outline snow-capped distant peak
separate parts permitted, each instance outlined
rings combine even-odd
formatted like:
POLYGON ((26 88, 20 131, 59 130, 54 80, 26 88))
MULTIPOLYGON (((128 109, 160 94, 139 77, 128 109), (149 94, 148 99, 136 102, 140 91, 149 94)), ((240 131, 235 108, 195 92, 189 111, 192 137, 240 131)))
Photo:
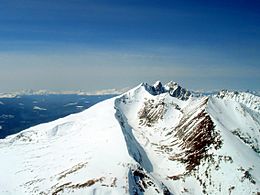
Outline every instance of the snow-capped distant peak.
POLYGON ((158 95, 164 93, 165 93, 165 91, 164 87, 160 81, 156 81, 154 85, 150 87, 153 89, 153 93, 158 95))
POLYGON ((175 97, 182 100, 187 100, 191 96, 191 92, 186 89, 182 87, 178 84, 177 83, 172 81, 163 86, 163 85, 160 81, 156 81, 154 85, 152 85, 152 86, 146 83, 141 86, 144 86, 145 88, 149 93, 153 95, 157 95, 165 93, 169 93, 171 95, 169 96, 175 97))
POLYGON ((162 81, 156 81, 154 85, 153 86, 155 90, 156 91, 161 92, 165 91, 163 90, 163 86, 161 82, 162 81))

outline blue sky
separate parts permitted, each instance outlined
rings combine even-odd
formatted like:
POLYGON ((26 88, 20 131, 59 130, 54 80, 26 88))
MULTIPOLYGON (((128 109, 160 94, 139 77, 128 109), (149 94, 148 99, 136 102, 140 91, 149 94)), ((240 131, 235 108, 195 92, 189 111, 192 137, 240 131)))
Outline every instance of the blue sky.
POLYGON ((153 82, 157 80, 168 81, 173 80, 190 89, 241 89, 260 90, 260 1, 255 0, 239 1, 207 1, 195 0, 191 1, 127 0, 92 1, 84 0, 0 0, 0 91, 5 92, 27 89, 72 90, 82 89, 88 91, 109 88, 118 88, 137 85, 141 82, 153 82))

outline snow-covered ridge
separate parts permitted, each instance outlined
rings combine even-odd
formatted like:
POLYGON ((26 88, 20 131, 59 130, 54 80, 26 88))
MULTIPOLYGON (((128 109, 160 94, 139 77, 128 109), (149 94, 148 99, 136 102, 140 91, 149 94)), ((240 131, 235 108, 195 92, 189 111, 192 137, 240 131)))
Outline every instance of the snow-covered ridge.
POLYGON ((150 194, 253 194, 258 195, 260 191, 260 152, 259 148, 260 138, 260 114, 239 100, 212 96, 195 97, 187 90, 172 82, 164 87, 160 81, 153 85, 141 84, 121 95, 97 104, 83 112, 30 128, 0 141, 0 154, 1 158, 0 175, 0 194, 150 194))
POLYGON ((252 94, 251 93, 243 92, 231 91, 223 90, 217 93, 219 94, 216 94, 216 97, 221 98, 225 100, 233 100, 237 102, 241 103, 255 111, 260 112, 260 97, 252 94))

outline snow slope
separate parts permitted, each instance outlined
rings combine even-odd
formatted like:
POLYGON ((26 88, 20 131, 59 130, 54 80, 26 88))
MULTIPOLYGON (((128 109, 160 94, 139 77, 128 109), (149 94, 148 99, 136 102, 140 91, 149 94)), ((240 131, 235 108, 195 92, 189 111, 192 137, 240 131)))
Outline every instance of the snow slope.
POLYGON ((260 158, 259 154, 260 124, 259 99, 250 94, 246 95, 238 94, 239 98, 229 95, 202 97, 193 97, 192 93, 173 82, 163 85, 159 81, 153 86, 144 83, 121 95, 98 104, 80 113, 68 116, 52 122, 32 127, 19 133, 0 140, 0 194, 121 194, 260 194, 260 158))

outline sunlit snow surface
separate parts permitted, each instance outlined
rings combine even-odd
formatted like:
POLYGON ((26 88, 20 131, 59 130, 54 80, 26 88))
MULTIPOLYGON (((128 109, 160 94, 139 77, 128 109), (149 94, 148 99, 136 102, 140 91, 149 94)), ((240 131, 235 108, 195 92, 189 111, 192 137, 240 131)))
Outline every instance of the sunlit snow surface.
POLYGON ((66 94, 39 94, 37 95, 30 94, 26 95, 19 95, 12 97, 4 98, 0 98, 0 124, 2 128, 0 132, 0 139, 2 139, 9 135, 17 133, 23 130, 28 128, 39 124, 48 122, 67 116, 71 114, 80 112, 86 109, 99 102, 112 97, 115 97, 115 95, 88 95, 66 94))
POLYGON ((120 96, 102 102, 80 113, 68 116, 49 123, 43 124, 30 128, 19 133, 0 140, 0 194, 120 194, 257 194, 260 190, 260 159, 259 155, 260 127, 259 97, 250 95, 254 100, 249 103, 248 96, 245 101, 226 94, 220 96, 200 97, 194 97, 185 90, 178 87, 174 84, 172 91, 151 92, 152 86, 142 84, 120 96), (169 94, 174 94, 175 98, 169 94))

